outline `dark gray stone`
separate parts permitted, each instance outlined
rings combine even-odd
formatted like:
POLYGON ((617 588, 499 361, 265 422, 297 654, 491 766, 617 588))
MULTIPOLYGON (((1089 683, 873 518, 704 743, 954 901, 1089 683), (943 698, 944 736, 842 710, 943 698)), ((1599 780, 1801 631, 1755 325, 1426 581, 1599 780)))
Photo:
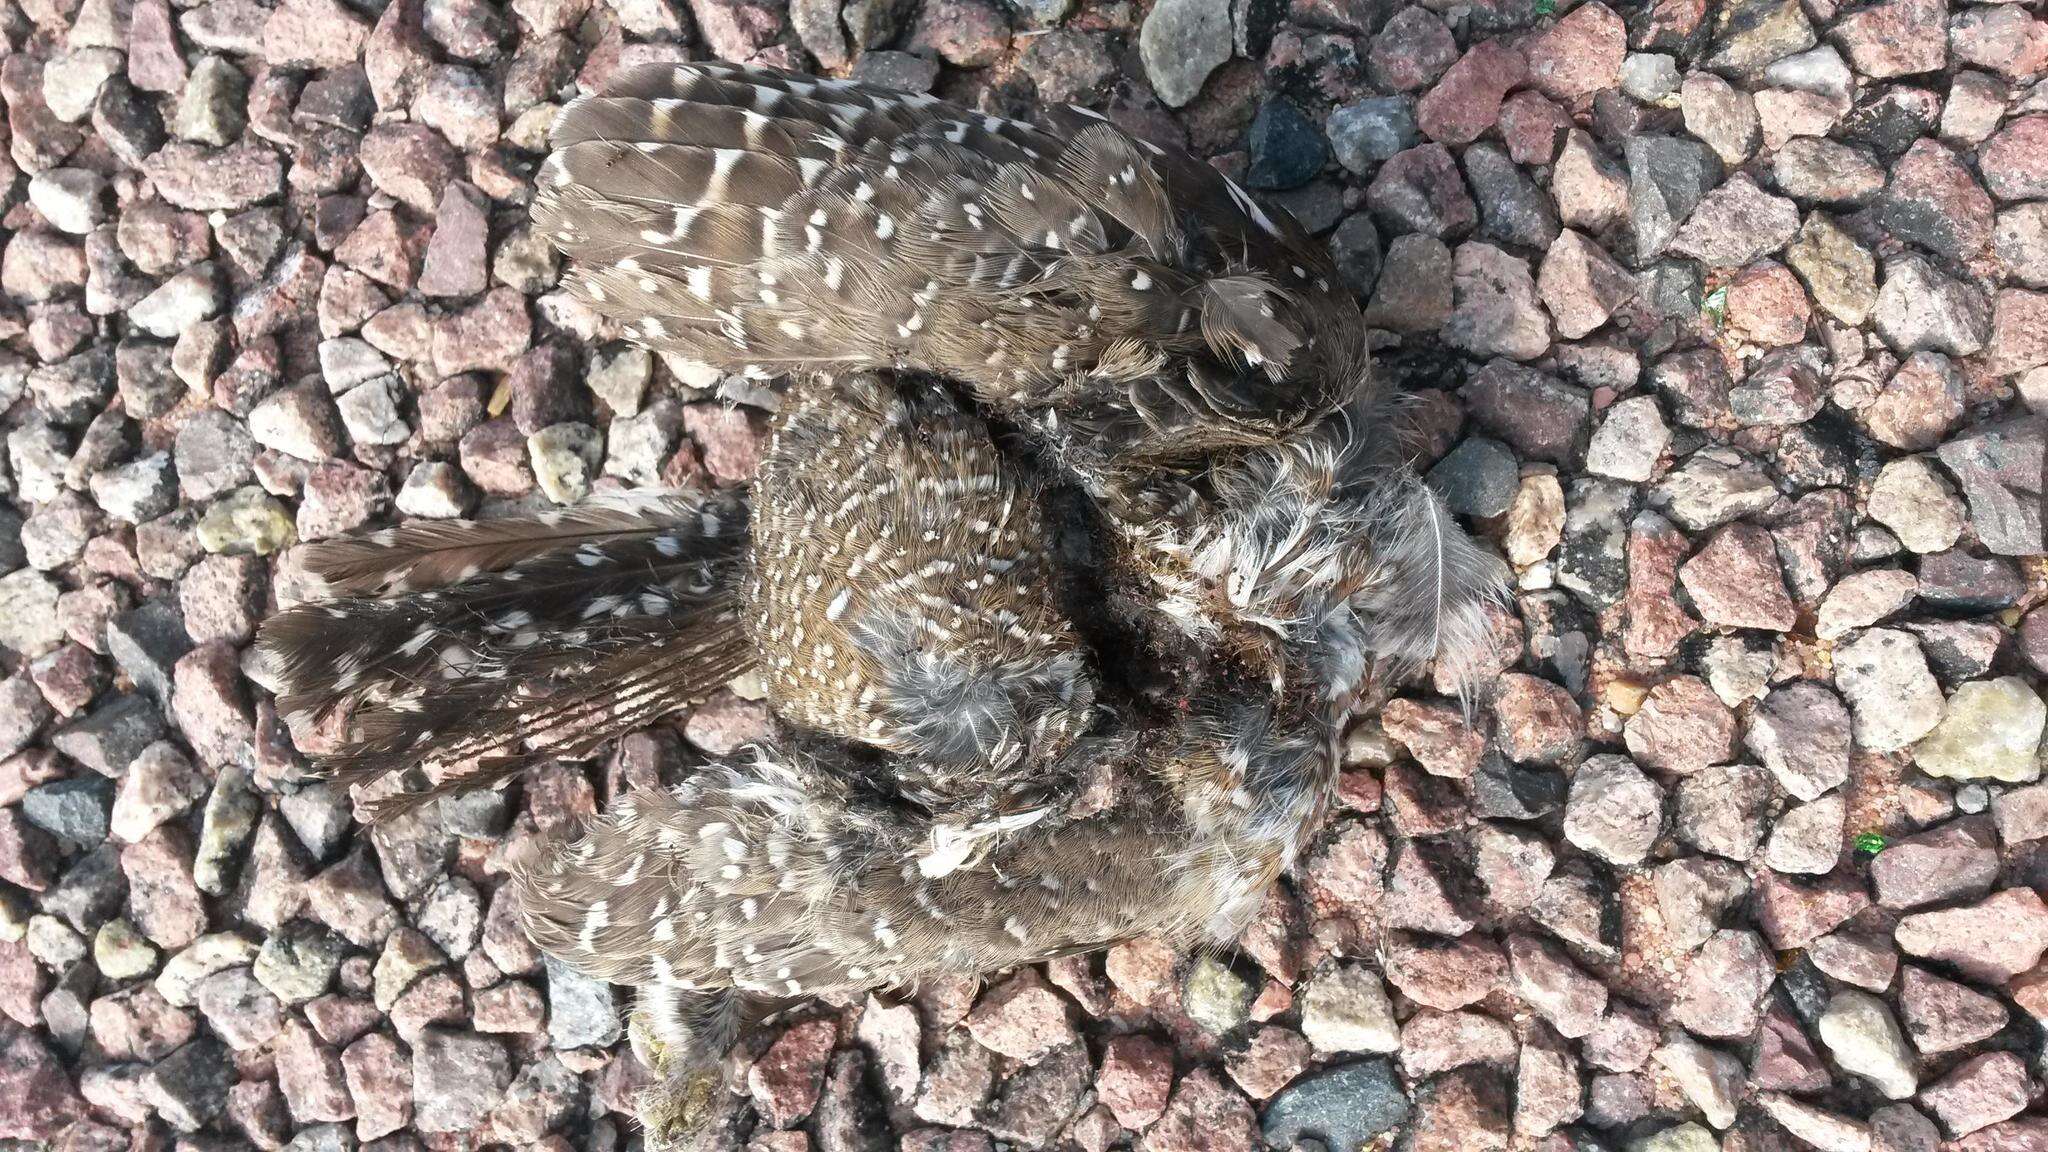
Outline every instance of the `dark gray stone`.
POLYGON ((1483 818, 1523 820, 1536 819, 1561 807, 1567 795, 1567 782, 1560 772, 1512 764, 1497 752, 1490 752, 1483 760, 1471 780, 1474 814, 1483 818))
POLYGON ((841 17, 856 50, 876 48, 891 42, 906 28, 916 6, 904 0, 854 0, 841 8, 841 17))
POLYGON ((1245 181, 1251 188, 1263 190, 1281 190, 1294 188, 1306 183, 1320 172, 1328 158, 1329 152, 1322 131, 1291 101, 1283 98, 1266 101, 1255 116, 1248 137, 1250 160, 1245 181))
POLYGON ((1501 515, 1508 510, 1519 488, 1519 464, 1513 450, 1498 441, 1483 437, 1469 437, 1429 470, 1427 480, 1453 511, 1462 515, 1489 517, 1501 515))
POLYGON ((23 518, 19 513, 10 508, 0 510, 0 571, 12 571, 20 568, 26 564, 26 551, 22 543, 23 518))
POLYGON ((99 776, 85 776, 48 783, 33 788, 22 798, 22 812, 29 822, 43 829, 74 850, 88 851, 104 842, 108 834, 114 787, 110 779, 99 776))
POLYGON ((1721 165, 1709 146, 1698 140, 1667 136, 1643 135, 1627 139, 1624 148, 1630 182, 1630 211, 1637 263, 1645 264, 1663 252, 1677 234, 1682 223, 1719 182, 1721 165))
POLYGON ((1985 547, 1996 554, 2011 556, 2039 555, 2044 551, 2043 526, 2043 476, 2044 440, 2048 440, 2048 417, 2036 415, 1975 429, 1941 446, 1936 454, 1960 482, 1969 505, 1971 525, 1985 547))
POLYGON ((487 789, 443 797, 439 802, 442 825, 459 836, 472 839, 495 840, 502 836, 511 823, 512 809, 508 796, 502 790, 487 789))
POLYGON ((1379 165, 1396 154, 1419 143, 1421 138, 1416 120, 1414 98, 1407 96, 1385 96, 1369 98, 1335 108, 1328 116, 1326 130, 1334 156, 1346 169, 1361 176, 1371 177, 1379 165))
POLYGON ((1538 186, 1501 146, 1486 140, 1471 145, 1463 155, 1464 170, 1481 216, 1480 234, 1507 244, 1533 249, 1547 249, 1561 235, 1558 213, 1548 194, 1538 186))
POLYGON ((1339 224, 1329 240, 1330 251, 1347 285, 1360 300, 1369 298, 1381 274, 1384 258, 1379 231, 1367 212, 1352 213, 1339 224))
POLYGON ((1867 145, 1888 161, 1899 157, 1921 138, 1938 136, 1939 98, 1928 90, 1894 85, 1865 98, 1839 124, 1834 134, 1847 141, 1867 145))
POLYGON ((1407 1120, 1411 1106, 1388 1060, 1372 1059, 1331 1067, 1296 1081, 1270 1099, 1260 1123, 1264 1140, 1275 1149, 1293 1147, 1305 1139, 1316 1139, 1332 1150, 1366 1147, 1375 1137, 1398 1128, 1407 1120))
POLYGON ((890 51, 870 51, 862 54, 855 62, 852 73, 854 79, 896 91, 922 93, 930 91, 938 77, 939 65, 937 60, 904 52, 890 51))
POLYGON ((211 1036, 200 1036, 157 1063, 143 1078, 143 1094, 168 1124, 181 1132, 198 1132, 217 1117, 227 1106, 229 1092, 240 1076, 228 1050, 211 1036))
POLYGON ((84 718, 59 731, 50 738, 50 747, 108 777, 120 777, 135 757, 164 734, 165 725, 159 710, 144 695, 126 694, 114 697, 95 709, 84 718))
POLYGON ((172 686, 172 669, 178 659, 190 651, 194 645, 186 631, 181 612, 170 597, 149 601, 109 621, 106 632, 106 650, 117 666, 135 685, 151 695, 161 706, 168 707, 172 686))
POLYGON ((1686 323, 1696 321, 1701 314, 1704 298, 1704 285, 1700 267, 1692 261, 1662 261, 1638 274, 1638 296, 1659 315, 1686 323))
POLYGON ((81 856, 42 898, 42 911, 59 917, 83 935, 90 935, 120 912, 128 890, 126 877, 120 865, 118 848, 113 844, 104 843, 96 849, 81 856))

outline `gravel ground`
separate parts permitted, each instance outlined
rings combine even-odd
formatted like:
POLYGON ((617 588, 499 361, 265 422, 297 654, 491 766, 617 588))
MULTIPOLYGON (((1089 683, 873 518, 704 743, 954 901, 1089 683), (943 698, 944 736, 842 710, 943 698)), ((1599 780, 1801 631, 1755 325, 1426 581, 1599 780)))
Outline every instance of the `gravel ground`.
POLYGON ((0 1136, 86 1150, 621 1148, 639 1082, 606 988, 544 963, 512 928, 501 863, 524 839, 740 744, 765 718, 730 694, 589 764, 545 766, 511 796, 471 797, 373 831, 306 764, 240 665, 261 614, 298 593, 291 546, 371 524, 562 502, 607 485, 743 482, 758 460, 765 412, 721 404, 703 374, 630 348, 556 290, 557 262, 525 225, 528 185, 554 107, 626 62, 708 55, 844 72, 1016 114, 1042 99, 1095 105, 1138 134, 1195 148, 1327 235, 1434 447, 1429 477, 1515 561, 1521 591, 1497 624, 1499 675, 1475 729, 1425 684, 1349 740, 1342 809, 1233 954, 1185 958, 1145 941, 975 985, 827 1007, 763 1029, 743 1051, 724 1146, 761 1152, 1349 1148, 2023 1152, 2046 1149, 2048 784, 2039 784, 2048 634, 2041 500, 2048 362, 2048 28, 2037 3, 1485 0, 1403 6, 1388 0, 849 0, 388 0, 24 0, 0 6, 0 229, 0 496, 0 1136))

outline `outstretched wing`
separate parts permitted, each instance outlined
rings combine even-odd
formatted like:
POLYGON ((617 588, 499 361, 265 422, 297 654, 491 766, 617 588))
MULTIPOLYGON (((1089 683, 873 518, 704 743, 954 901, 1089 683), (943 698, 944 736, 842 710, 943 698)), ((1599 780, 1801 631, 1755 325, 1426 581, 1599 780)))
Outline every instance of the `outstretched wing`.
POLYGON ((1369 362, 1357 313, 1326 253, 1283 213, 1270 213, 1210 166, 1131 138, 1095 114, 1070 107, 1037 125, 973 112, 935 99, 750 67, 704 63, 634 68, 560 116, 533 213, 540 229, 573 258, 571 290, 645 343, 723 368, 763 375, 830 366, 917 367, 967 383, 982 400, 1037 419, 1051 413, 1068 446, 1128 459, 1263 441, 1311 421, 1364 386, 1369 362))
POLYGON ((750 761, 710 765, 672 792, 630 792, 619 798, 572 843, 557 841, 515 874, 523 925, 539 948, 600 979, 657 990, 657 998, 727 993, 772 999, 914 983, 936 975, 987 972, 1152 934, 1180 942, 1228 938, 1257 906, 1257 896, 1282 867, 1284 846, 1318 805, 1330 763, 1321 729, 1219 697, 1200 702, 1202 722, 1128 731, 1135 748, 1130 783, 1120 803, 1078 820, 1039 820, 993 838, 973 865, 934 873, 921 867, 929 826, 894 807, 875 804, 844 785, 853 770, 832 760, 840 753, 763 744, 750 761))

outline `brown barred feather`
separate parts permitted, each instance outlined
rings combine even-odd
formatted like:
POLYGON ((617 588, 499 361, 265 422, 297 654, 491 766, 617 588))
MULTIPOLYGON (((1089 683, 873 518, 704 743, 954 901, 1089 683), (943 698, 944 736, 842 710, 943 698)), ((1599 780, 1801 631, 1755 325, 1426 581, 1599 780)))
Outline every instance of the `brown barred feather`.
POLYGON ((801 382, 787 400, 754 490, 756 544, 749 596, 769 701, 781 718, 797 726, 892 753, 888 776, 896 794, 951 819, 972 819, 1045 802, 1073 784, 1062 759, 1095 720, 1096 682, 1080 640, 1058 606, 1049 530, 1016 465, 999 454, 983 422, 933 386, 863 375, 801 382))
POLYGON ((341 598, 293 606, 263 622, 257 641, 259 671, 288 720, 309 724, 345 712, 357 735, 346 752, 326 759, 327 768, 359 781, 421 768, 430 776, 470 777, 478 757, 556 754, 632 728, 705 696, 752 665, 753 655, 738 617, 749 525, 743 496, 674 493, 610 500, 566 512, 477 524, 413 525, 346 542, 309 546, 308 564, 341 598))
POLYGON ((1076 132, 1072 146, 1061 153, 1059 162, 1068 182, 1083 202, 1096 206, 1145 248, 1153 261, 1164 264, 1178 260, 1185 240, 1182 224, 1156 165, 1147 159, 1137 143, 1107 123, 1094 123, 1076 132))
POLYGON ((522 561, 589 542, 619 541, 669 532, 694 518, 706 539, 744 531, 746 507, 730 497, 710 497, 699 491, 651 491, 597 494, 576 507, 493 521, 454 520, 414 522, 364 535, 309 543, 299 553, 300 564, 332 595, 384 595, 441 588, 482 574, 499 572, 522 561), (706 515, 728 521, 707 532, 706 515))
POLYGON ((1051 109, 1034 125, 851 83, 718 63, 631 68, 560 115, 534 207, 536 227, 571 256, 570 289, 648 346, 756 377, 796 372, 756 485, 710 519, 666 500, 509 524, 406 528, 309 554, 341 599, 292 608, 266 624, 258 646, 288 712, 350 715, 353 740, 328 766, 380 782, 427 776, 389 806, 502 780, 535 755, 582 756, 608 736, 657 720, 748 668, 759 671, 780 726, 754 752, 706 768, 673 792, 622 796, 574 842, 555 843, 515 872, 526 930, 542 948, 588 974, 640 987, 642 1016, 684 1067, 717 1055, 743 1002, 905 984, 940 973, 977 973, 1153 934, 1184 943, 1229 941, 1309 837, 1334 788, 1336 734, 1373 669, 1479 662, 1482 610, 1505 586, 1501 565, 1466 538, 1399 455, 1369 365, 1362 324, 1327 255, 1293 223, 1196 159, 1136 141, 1085 109, 1051 109), (1079 765, 1112 762, 1113 796, 1080 802, 1079 765))
POLYGON ((754 657, 737 614, 729 611, 685 621, 670 629, 644 628, 627 642, 606 645, 583 656, 564 651, 524 672, 523 683, 509 690, 502 681, 472 680, 426 692, 401 707, 370 701, 354 717, 358 737, 347 752, 323 763, 341 783, 407 784, 403 790, 374 796, 369 808, 376 819, 401 813, 437 796, 497 785, 540 757, 584 758, 613 736, 638 730, 698 702, 752 666, 754 657), (425 788, 399 779, 416 767, 428 776, 425 788))
POLYGON ((538 227, 572 257, 571 289, 653 347, 758 377, 822 366, 913 367, 966 383, 980 399, 1029 419, 1075 463, 1147 458, 1266 441, 1309 423, 1368 385, 1369 367, 1359 315, 1324 252, 1282 213, 1269 213, 1214 169, 1131 139, 1103 120, 1069 109, 1036 126, 859 85, 715 63, 636 68, 561 115, 534 211, 538 227))

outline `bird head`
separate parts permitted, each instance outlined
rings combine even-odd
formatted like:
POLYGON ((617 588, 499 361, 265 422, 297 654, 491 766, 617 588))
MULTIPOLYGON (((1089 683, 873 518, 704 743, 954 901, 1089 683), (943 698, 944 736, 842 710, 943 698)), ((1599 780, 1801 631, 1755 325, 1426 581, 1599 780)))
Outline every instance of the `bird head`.
POLYGON ((1339 410, 1296 436, 1213 468, 1209 482, 1215 498, 1195 566, 1212 580, 1235 621, 1270 634, 1284 672, 1316 684, 1330 700, 1352 701, 1375 670, 1405 677, 1433 661, 1461 670, 1477 668, 1486 643, 1486 606, 1506 597, 1507 567, 1464 532, 1440 499, 1399 455, 1383 406, 1366 401, 1339 410))

